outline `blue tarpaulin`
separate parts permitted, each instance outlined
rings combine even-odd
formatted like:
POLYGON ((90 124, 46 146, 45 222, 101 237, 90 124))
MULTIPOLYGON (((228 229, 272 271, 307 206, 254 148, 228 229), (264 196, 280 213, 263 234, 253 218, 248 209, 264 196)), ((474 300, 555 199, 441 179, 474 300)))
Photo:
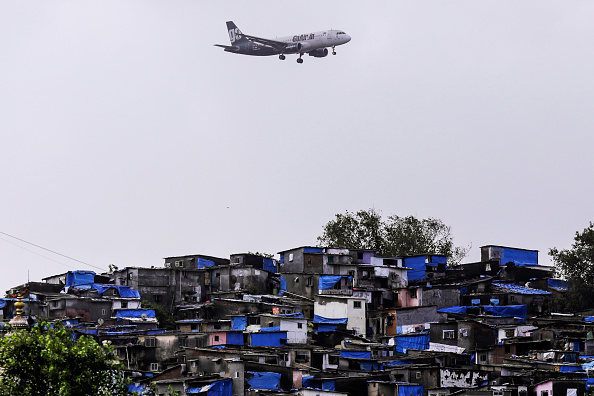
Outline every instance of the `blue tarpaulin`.
POLYGON ((351 282, 353 277, 349 276, 333 275, 324 275, 319 277, 319 289, 322 290, 332 289, 337 283, 341 281, 342 278, 348 278, 351 282))
POLYGON ((511 262, 518 266, 529 265, 538 265, 538 251, 532 251, 519 249, 503 247, 491 247, 492 252, 496 251, 499 252, 500 262, 501 266, 511 262))
POLYGON ((558 279, 548 279, 548 285, 549 287, 557 290, 564 291, 568 290, 568 286, 566 281, 558 279))
POLYGON ((191 387, 186 390, 186 394, 196 394, 206 392, 207 396, 232 396, 232 379, 224 379, 202 387, 191 387))
POLYGON ((568 372, 579 371, 583 369, 579 366, 562 366, 564 365, 560 366, 560 372, 568 372))
POLYGON ((95 276, 95 272, 91 271, 68 271, 66 278, 66 285, 64 286, 69 286, 87 284, 94 283, 95 276))
POLYGON ((232 330, 245 330, 247 326, 247 319, 244 315, 243 317, 232 317, 231 321, 232 325, 232 330))
POLYGON ((141 395, 147 395, 149 394, 149 390, 142 384, 129 384, 127 385, 128 389, 128 392, 135 392, 141 395))
POLYGON ((318 324, 317 327, 317 331, 320 332, 328 332, 335 331, 338 325, 324 324, 318 324))
MULTIPOLYGON (((512 317, 527 318, 527 305, 519 305, 499 306, 495 306, 486 305, 482 306, 485 312, 496 316, 507 317, 512 317)), ((465 314, 469 307, 465 306, 454 306, 443 308, 438 310, 438 312, 451 313, 465 314)))
POLYGON ((135 290, 128 286, 120 286, 99 284, 95 283, 90 283, 92 284, 78 285, 72 286, 78 289, 88 290, 92 289, 97 291, 101 295, 107 291, 111 289, 116 289, 120 297, 127 298, 141 298, 140 293, 136 290, 135 290))
POLYGON ((423 386, 421 385, 398 385, 398 396, 423 396, 424 390, 423 386))
POLYGON ((116 317, 119 318, 142 318, 143 316, 141 315, 145 314, 147 318, 155 318, 156 316, 155 311, 151 309, 119 309, 116 313, 116 317))
POLYGON ((279 316, 283 317, 300 318, 304 318, 303 313, 289 313, 285 314, 281 314, 277 316, 279 316))
POLYGON ((277 327, 272 326, 274 327, 261 327, 260 330, 261 332, 265 332, 280 331, 280 326, 275 326, 277 327))
POLYGON ((304 254, 305 253, 322 253, 324 252, 324 248, 317 248, 311 247, 307 247, 303 249, 304 254))
POLYGON ((399 360, 397 361, 391 361, 383 362, 385 366, 390 366, 403 365, 407 365, 415 363, 411 360, 399 360))
POLYGON ((287 282, 285 278, 281 275, 280 278, 280 288, 279 295, 283 295, 286 290, 287 292, 287 282))
POLYGON ((197 264, 197 268, 199 269, 207 267, 214 266, 215 264, 215 262, 213 261, 200 258, 198 258, 196 264, 197 264))
POLYGON ((312 323, 320 324, 346 324, 348 319, 346 318, 327 318, 322 316, 316 315, 314 315, 314 319, 312 323))
POLYGON ((371 352, 369 351, 347 351, 343 350, 341 351, 340 352, 340 357, 347 358, 368 359, 372 358, 371 357, 371 352))
POLYGON ((307 376, 302 378, 302 384, 303 388, 310 388, 329 391, 336 391, 335 380, 333 379, 316 379, 312 376, 307 376))
POLYGON ((383 370, 383 365, 379 363, 376 361, 362 361, 360 362, 359 362, 361 369, 361 370, 370 372, 371 371, 376 371, 383 370))
POLYGON ((492 285, 498 287, 508 290, 515 293, 522 294, 534 294, 549 295, 553 293, 546 291, 513 284, 498 282, 493 282, 492 285))
POLYGON ((396 346, 395 347, 395 352, 405 354, 408 349, 424 350, 429 349, 430 336, 427 332, 427 334, 400 336, 394 336, 396 346))
POLYGON ((236 331, 238 332, 227 332, 226 337, 226 344, 229 345, 244 345, 244 343, 243 332, 236 331))
POLYGON ((425 278, 426 267, 426 263, 425 256, 418 256, 416 257, 408 257, 404 259, 403 267, 404 266, 412 269, 407 270, 408 280, 409 282, 412 281, 420 280, 425 278))
POLYGON ((277 373, 269 372, 256 372, 248 371, 249 374, 252 374, 253 377, 247 380, 247 382, 251 389, 274 390, 280 391, 280 384, 281 374, 277 373))
POLYGON ((284 345, 281 342, 282 339, 287 340, 287 331, 283 332, 277 332, 255 333, 251 333, 251 345, 254 346, 272 347, 276 347, 284 345))
POLYGON ((484 310, 496 316, 507 317, 514 317, 527 318, 527 305, 511 305, 507 306, 484 306, 484 310))
POLYGON ((263 269, 271 272, 276 273, 276 269, 275 260, 274 260, 270 258, 264 258, 263 261, 263 269))

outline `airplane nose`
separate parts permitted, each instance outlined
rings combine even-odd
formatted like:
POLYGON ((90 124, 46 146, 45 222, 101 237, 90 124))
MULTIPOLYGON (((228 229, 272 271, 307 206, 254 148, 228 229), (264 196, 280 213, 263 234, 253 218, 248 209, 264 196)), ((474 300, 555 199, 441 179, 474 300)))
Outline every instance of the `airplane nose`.
POLYGON ((345 35, 345 43, 347 43, 351 41, 351 36, 349 35, 345 35))

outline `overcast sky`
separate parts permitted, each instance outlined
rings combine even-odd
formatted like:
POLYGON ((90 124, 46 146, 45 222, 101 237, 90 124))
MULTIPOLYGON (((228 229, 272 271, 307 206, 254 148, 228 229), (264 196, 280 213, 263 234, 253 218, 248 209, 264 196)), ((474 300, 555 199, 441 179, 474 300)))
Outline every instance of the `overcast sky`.
MULTIPOLYGON (((201 254, 223 257, 247 251, 272 253, 304 245, 314 245, 323 225, 337 213, 373 208, 386 215, 436 217, 451 225, 456 245, 473 245, 466 262, 479 261, 481 245, 494 244, 540 250, 540 263, 549 264, 548 249, 570 247, 575 231, 583 230, 594 217, 593 129, 594 125, 594 3, 590 1, 307 1, 58 1, 26 2, 5 0, 0 3, 0 181, 0 231, 98 267, 161 266, 165 256, 201 254), (253 57, 226 53, 212 44, 229 44, 225 23, 233 19, 244 33, 271 38, 334 28, 346 31, 353 39, 327 58, 306 57, 300 66, 294 57, 253 57)), ((0 280, 0 290, 73 269, 95 269, 0 234, 0 251, 4 272, 0 280)))

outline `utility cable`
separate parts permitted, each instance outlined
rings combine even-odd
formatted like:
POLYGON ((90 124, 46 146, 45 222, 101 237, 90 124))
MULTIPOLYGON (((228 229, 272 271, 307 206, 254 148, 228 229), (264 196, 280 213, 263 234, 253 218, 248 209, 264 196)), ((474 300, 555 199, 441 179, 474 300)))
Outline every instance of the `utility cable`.
MULTIPOLYGON (((2 234, 28 244, 47 251, 52 253, 63 257, 83 264, 87 266, 92 267, 98 269, 102 271, 106 271, 105 269, 85 262, 68 256, 52 250, 27 241, 4 232, 0 231, 0 234, 2 234)), ((66 265, 66 264, 61 263, 61 264, 66 265)), ((22 248, 24 247, 18 246, 22 248)), ((24 249, 27 250, 29 249, 24 249)), ((56 260, 51 260, 54 261, 56 260)))

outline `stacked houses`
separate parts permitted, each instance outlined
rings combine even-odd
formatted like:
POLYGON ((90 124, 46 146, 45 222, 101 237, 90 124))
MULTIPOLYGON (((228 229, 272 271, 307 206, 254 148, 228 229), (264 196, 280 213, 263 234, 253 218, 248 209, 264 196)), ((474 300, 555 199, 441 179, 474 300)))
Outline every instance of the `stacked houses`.
MULTIPOLYGON (((31 323, 43 319, 62 321, 78 335, 86 334, 113 345, 130 379, 130 390, 148 394, 150 387, 157 394, 225 396, 254 395, 303 395, 436 396, 459 395, 527 396, 584 395, 591 383, 590 372, 594 365, 594 315, 550 312, 550 300, 566 292, 565 282, 551 278, 551 268, 538 264, 538 251, 491 245, 481 247, 481 262, 449 265, 445 256, 430 254, 405 257, 378 257, 375 251, 305 246, 279 252, 278 260, 255 254, 232 254, 228 259, 202 255, 167 257, 162 268, 129 267, 98 275, 91 271, 72 271, 13 288, 10 293, 27 290, 25 311, 31 323)), ((4 322, 15 315, 14 298, 3 298, 0 302, 4 322)))

